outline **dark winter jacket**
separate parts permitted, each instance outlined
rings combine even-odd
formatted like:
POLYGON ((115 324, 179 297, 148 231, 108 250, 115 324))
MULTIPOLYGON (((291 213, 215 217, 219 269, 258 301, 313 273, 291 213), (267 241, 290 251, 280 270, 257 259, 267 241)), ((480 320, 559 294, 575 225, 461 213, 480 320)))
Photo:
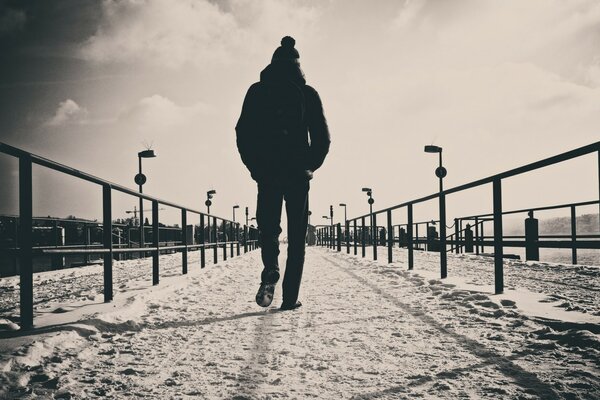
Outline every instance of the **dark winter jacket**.
POLYGON ((308 180, 312 177, 312 173, 321 166, 329 150, 330 136, 321 101, 317 91, 306 84, 303 74, 299 66, 293 63, 272 63, 261 72, 260 81, 252 85, 247 92, 243 105, 241 115, 236 126, 237 144, 242 160, 251 173, 254 180, 258 182, 284 182, 308 180), (298 97, 303 96, 304 117, 284 129, 274 126, 270 103, 274 99, 269 94, 274 85, 294 83, 298 97))

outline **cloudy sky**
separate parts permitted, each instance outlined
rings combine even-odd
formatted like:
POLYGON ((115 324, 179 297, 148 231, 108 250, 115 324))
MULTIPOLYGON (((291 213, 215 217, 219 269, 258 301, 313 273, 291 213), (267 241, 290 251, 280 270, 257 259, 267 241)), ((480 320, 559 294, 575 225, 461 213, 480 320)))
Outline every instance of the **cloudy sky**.
MULTIPOLYGON (((328 211, 329 204, 348 203, 349 215, 364 214, 368 209, 361 187, 373 187, 377 207, 381 208, 436 191, 435 158, 423 152, 423 145, 432 143, 443 147, 450 187, 600 140, 600 2, 593 0, 503 0, 394 1, 114 0, 1 1, 0 12, 0 140, 134 189, 133 177, 137 169, 137 152, 150 144, 159 157, 144 162, 145 192, 202 210, 206 190, 217 189, 213 212, 229 217, 232 205, 249 206, 254 214, 256 188, 236 153, 234 128, 245 92, 269 61, 282 36, 294 36, 308 83, 320 91, 333 140, 330 156, 312 181, 311 202, 313 223, 328 211)), ((526 207, 598 198, 597 157, 590 157, 505 183, 505 207, 526 207)), ((35 215, 101 217, 99 188, 35 168, 35 215)), ((16 163, 9 157, 0 155, 0 213, 16 213, 16 163)), ((450 215, 491 210, 491 187, 449 198, 450 215)), ((115 196, 116 217, 137 204, 134 198, 115 196)), ((427 206, 417 209, 417 217, 430 219, 427 206)), ((342 213, 336 206, 336 221, 342 213)))

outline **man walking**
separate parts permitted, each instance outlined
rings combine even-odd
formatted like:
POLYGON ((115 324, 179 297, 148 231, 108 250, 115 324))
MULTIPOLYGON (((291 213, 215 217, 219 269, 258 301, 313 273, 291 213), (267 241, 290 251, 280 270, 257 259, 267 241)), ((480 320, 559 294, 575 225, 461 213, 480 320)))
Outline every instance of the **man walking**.
POLYGON ((307 85, 299 63, 299 55, 293 38, 286 36, 281 41, 281 46, 275 50, 271 62, 260 74, 260 81, 252 85, 247 92, 236 128, 237 146, 242 159, 258 186, 257 220, 263 265, 260 287, 256 296, 256 303, 263 307, 271 305, 275 286, 280 277, 278 260, 281 212, 284 199, 288 221, 288 254, 283 284, 283 297, 282 310, 291 310, 301 306, 298 298, 304 262, 306 232, 308 221, 308 200, 309 184, 314 172, 321 166, 329 150, 330 137, 320 98, 315 90, 307 85))

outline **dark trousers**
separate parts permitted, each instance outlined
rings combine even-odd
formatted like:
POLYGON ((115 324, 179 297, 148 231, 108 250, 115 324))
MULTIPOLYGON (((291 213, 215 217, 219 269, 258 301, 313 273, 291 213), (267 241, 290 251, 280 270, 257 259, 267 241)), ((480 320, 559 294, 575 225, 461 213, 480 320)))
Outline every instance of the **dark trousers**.
POLYGON ((309 182, 303 181, 283 184, 263 183, 258 184, 257 220, 259 232, 259 240, 264 268, 261 275, 262 283, 276 283, 280 278, 278 261, 279 249, 279 236, 282 231, 280 226, 283 200, 285 199, 288 227, 287 237, 288 241, 288 250, 285 273, 283 283, 283 302, 287 304, 293 304, 297 301, 303 270, 305 251, 305 240, 308 222, 308 202, 309 182))

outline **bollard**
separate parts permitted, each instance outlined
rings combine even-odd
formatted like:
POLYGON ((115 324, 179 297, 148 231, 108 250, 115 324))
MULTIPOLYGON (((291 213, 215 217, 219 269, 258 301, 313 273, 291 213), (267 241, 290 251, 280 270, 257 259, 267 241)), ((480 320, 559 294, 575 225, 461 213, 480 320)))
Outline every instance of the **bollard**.
POLYGON ((534 211, 529 211, 527 220, 525 219, 525 253, 526 260, 539 261, 539 224, 538 219, 534 218, 534 211))
POLYGON ((464 251, 467 253, 473 253, 474 248, 473 235, 473 231, 470 224, 468 223, 467 222, 464 234, 465 243, 464 247, 464 251))

